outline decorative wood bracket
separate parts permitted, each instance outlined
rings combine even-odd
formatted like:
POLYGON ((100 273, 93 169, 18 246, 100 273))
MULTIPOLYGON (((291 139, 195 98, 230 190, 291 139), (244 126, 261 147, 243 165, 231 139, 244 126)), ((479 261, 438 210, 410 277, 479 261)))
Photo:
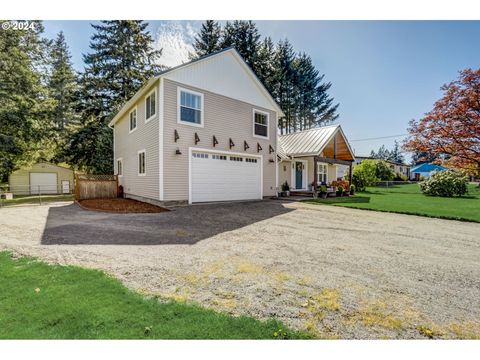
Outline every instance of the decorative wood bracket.
POLYGON ((244 142, 244 150, 245 152, 248 148, 249 150, 249 146, 247 142, 245 140, 244 142))
POLYGON ((262 149, 261 145, 257 142, 257 152, 258 152, 262 151, 262 149))
POLYGON ((174 140, 176 143, 179 138, 180 138, 178 133, 176 129, 174 131, 174 140))
POLYGON ((215 147, 218 143, 218 142, 215 136, 213 136, 213 147, 215 147))
POLYGON ((232 139, 230 137, 229 140, 229 145, 230 149, 235 146, 235 145, 232 139))
POLYGON ((269 146, 269 154, 270 154, 275 151, 273 147, 270 145, 269 146))
POLYGON ((195 144, 196 146, 199 141, 200 143, 200 139, 197 133, 195 133, 195 144))

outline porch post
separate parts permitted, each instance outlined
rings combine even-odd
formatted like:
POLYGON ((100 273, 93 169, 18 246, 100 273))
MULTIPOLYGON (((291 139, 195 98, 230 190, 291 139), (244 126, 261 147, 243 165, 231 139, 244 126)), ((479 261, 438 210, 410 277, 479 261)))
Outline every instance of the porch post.
POLYGON ((353 162, 350 162, 349 169, 349 182, 351 186, 352 184, 352 166, 353 162))
POLYGON ((318 176, 317 165, 317 158, 318 157, 314 156, 314 167, 313 171, 314 173, 314 191, 317 191, 318 176))

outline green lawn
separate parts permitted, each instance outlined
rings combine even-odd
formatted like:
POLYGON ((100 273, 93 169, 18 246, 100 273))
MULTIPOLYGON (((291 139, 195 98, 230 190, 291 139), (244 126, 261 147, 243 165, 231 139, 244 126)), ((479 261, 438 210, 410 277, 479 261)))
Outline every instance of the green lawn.
POLYGON ((396 185, 392 187, 375 187, 367 188, 367 191, 358 193, 355 196, 334 198, 305 200, 307 203, 324 204, 364 209, 410 214, 460 220, 480 222, 480 190, 474 185, 469 185, 469 194, 463 197, 449 198, 433 197, 422 194, 418 184, 406 184, 404 185, 396 185))
MULTIPOLYGON (((27 204, 40 204, 40 197, 32 195, 28 195, 26 196, 15 196, 13 200, 8 200, 0 199, 0 206, 14 205, 27 204)), ((44 203, 60 201, 70 201, 74 200, 74 195, 42 195, 41 200, 42 204, 44 203)))
POLYGON ((250 317, 233 317, 196 306, 178 302, 161 302, 155 298, 146 298, 125 288, 119 281, 99 271, 70 266, 53 266, 34 259, 25 257, 14 260, 9 252, 0 252, 0 339, 264 339, 287 338, 310 338, 307 334, 291 331, 279 322, 274 320, 262 322, 250 317))

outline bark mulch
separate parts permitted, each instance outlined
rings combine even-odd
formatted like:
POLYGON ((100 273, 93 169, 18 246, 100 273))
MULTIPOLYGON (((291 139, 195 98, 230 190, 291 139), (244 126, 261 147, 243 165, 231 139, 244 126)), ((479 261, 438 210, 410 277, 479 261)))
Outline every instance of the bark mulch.
POLYGON ((170 211, 166 209, 152 204, 141 202, 136 200, 123 198, 118 198, 114 199, 93 199, 81 200, 77 202, 82 208, 90 210, 119 213, 158 213, 168 211, 170 211))

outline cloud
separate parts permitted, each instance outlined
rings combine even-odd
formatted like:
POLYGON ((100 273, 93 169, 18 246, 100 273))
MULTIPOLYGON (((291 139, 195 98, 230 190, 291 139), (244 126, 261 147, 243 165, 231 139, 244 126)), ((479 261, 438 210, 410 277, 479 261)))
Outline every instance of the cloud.
POLYGON ((193 53, 193 44, 198 28, 195 23, 176 21, 166 21, 161 23, 155 35, 155 40, 154 47, 157 49, 162 49, 162 55, 159 60, 159 64, 168 67, 173 67, 189 61, 189 54, 193 53))

